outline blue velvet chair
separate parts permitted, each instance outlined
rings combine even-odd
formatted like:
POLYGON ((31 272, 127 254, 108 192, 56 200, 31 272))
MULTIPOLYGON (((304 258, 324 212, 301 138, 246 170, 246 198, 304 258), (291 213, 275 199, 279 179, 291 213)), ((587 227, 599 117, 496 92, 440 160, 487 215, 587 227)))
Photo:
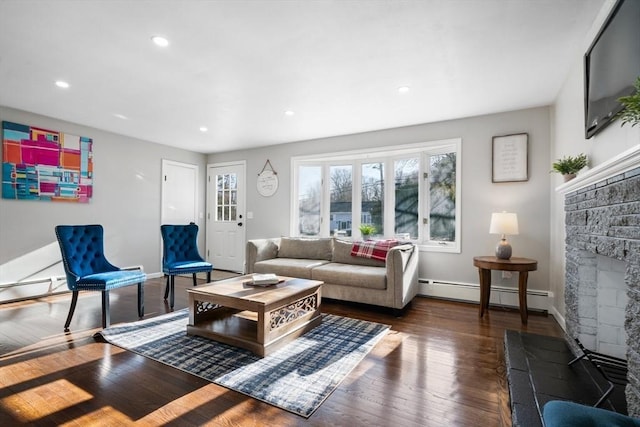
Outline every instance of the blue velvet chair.
POLYGON ((161 233, 163 240, 163 272, 167 277, 164 299, 169 298, 170 307, 174 308, 175 290, 175 275, 184 274, 192 274, 193 278, 193 285, 197 286, 196 277, 196 273, 203 272, 207 272, 207 283, 211 281, 211 272, 213 269, 213 265, 202 258, 198 251, 197 242, 198 226, 193 222, 187 225, 172 225, 166 224, 161 226, 161 233))
POLYGON ((77 303, 79 291, 100 291, 102 295, 102 327, 106 329, 110 325, 109 302, 109 290, 135 284, 138 284, 138 317, 144 317, 143 284, 146 279, 146 274, 138 270, 122 270, 108 262, 104 254, 103 226, 99 225, 60 225, 55 227, 55 232, 61 251, 68 287, 72 292, 72 302, 64 328, 65 332, 68 331, 77 303))

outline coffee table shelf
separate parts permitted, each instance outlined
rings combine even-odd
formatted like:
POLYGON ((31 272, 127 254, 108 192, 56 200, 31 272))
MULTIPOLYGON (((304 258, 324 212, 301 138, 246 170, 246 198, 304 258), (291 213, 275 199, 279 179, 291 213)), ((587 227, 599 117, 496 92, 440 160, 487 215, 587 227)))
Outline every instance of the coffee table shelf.
POLYGON ((267 288, 251 287, 244 284, 251 276, 242 276, 237 278, 230 279, 188 289, 189 297, 189 323, 186 330, 188 334, 201 336, 235 346, 247 349, 261 356, 265 356, 320 324, 321 320, 320 304, 321 300, 321 281, 284 277, 282 283, 267 288))
POLYGON ((235 340, 245 340, 249 342, 257 342, 257 317, 254 313, 225 307, 221 307, 212 311, 212 314, 203 319, 198 321, 196 329, 190 325, 188 327, 188 333, 192 335, 205 335, 212 339, 225 342, 224 336, 233 336, 235 340), (252 313, 254 319, 248 319, 252 313), (195 331, 199 333, 191 333, 195 331))

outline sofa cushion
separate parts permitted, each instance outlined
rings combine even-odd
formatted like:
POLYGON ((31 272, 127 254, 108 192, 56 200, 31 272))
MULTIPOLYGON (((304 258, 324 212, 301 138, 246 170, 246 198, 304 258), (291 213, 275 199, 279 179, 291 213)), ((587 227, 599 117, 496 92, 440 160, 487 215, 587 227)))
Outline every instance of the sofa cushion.
POLYGON ((287 258, 310 259, 331 261, 332 257, 332 239, 328 238, 306 239, 308 238, 281 238, 280 245, 277 257, 282 258, 287 258))
POLYGON ((358 265, 380 267, 385 267, 385 262, 383 261, 367 258, 352 256, 351 253, 353 242, 336 239, 334 242, 334 247, 332 261, 338 263, 358 265))
POLYGON ((279 275, 300 278, 311 279, 311 269, 328 263, 326 260, 310 259, 275 258, 256 262, 254 265, 254 273, 273 273, 279 275))
POLYGON ((311 279, 318 280, 331 284, 358 287, 362 288, 382 290, 386 289, 386 268, 338 263, 329 263, 311 269, 311 279))

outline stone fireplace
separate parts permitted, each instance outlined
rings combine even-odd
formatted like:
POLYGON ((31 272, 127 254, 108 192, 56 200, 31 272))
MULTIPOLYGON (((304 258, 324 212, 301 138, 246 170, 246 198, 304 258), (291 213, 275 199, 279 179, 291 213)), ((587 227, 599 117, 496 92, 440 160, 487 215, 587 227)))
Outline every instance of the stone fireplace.
POLYGON ((628 364, 628 382, 626 389, 627 410, 630 415, 640 418, 640 148, 636 147, 580 176, 559 188, 565 195, 566 252, 565 293, 567 334, 572 338, 578 338, 587 349, 610 355, 625 358, 628 364))

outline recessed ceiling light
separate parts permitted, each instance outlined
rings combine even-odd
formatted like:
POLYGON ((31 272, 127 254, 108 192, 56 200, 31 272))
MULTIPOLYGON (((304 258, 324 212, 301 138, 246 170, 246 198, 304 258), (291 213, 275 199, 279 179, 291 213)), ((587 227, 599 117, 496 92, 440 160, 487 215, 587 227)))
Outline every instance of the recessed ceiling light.
POLYGON ((208 128, 204 126, 203 126, 198 129, 202 132, 207 132, 208 130, 208 128))
POLYGON ((64 81, 56 81, 55 83, 57 87, 63 88, 65 89, 70 87, 69 83, 68 83, 64 81))
POLYGON ((169 42, 167 39, 161 36, 154 36, 150 39, 157 45, 161 47, 165 47, 168 46, 169 42))
POLYGON ((409 86, 403 86, 398 88, 398 92, 402 94, 402 93, 406 93, 409 92, 410 89, 409 86))
POLYGON ((287 116, 292 116, 296 113, 295 112, 291 110, 287 110, 283 113, 287 116))

